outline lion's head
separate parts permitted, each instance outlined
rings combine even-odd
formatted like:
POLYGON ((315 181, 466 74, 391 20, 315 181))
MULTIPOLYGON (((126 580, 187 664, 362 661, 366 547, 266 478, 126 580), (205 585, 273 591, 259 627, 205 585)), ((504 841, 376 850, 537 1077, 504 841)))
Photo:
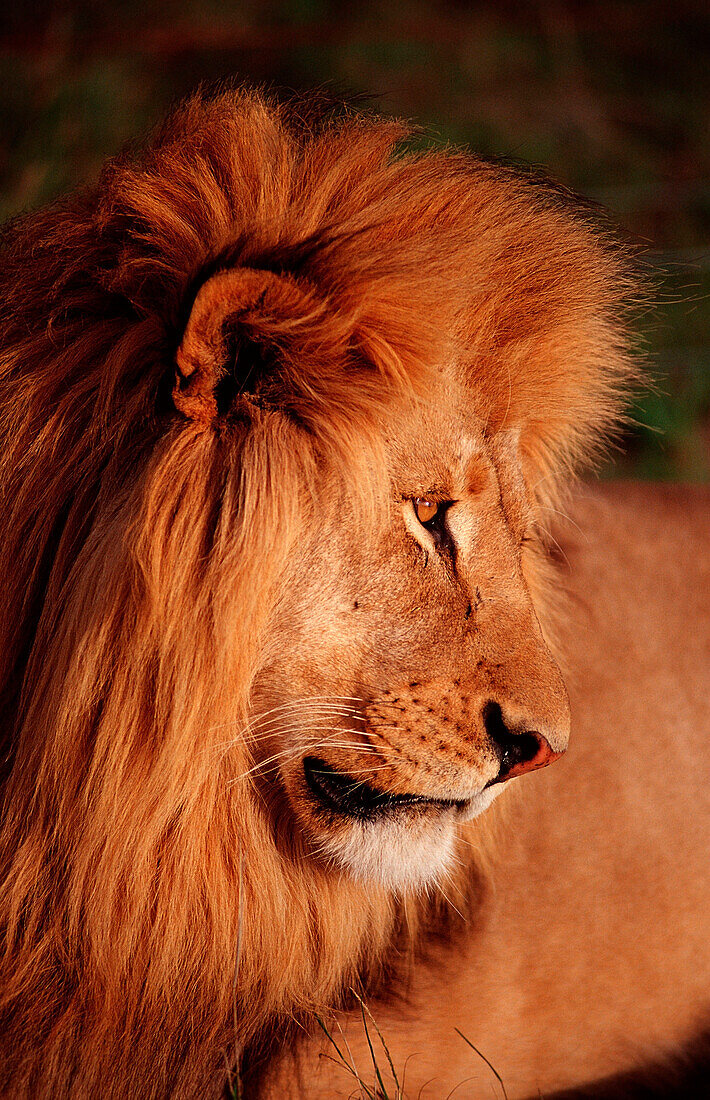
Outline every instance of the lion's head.
MULTIPOLYGON (((378 473, 375 514, 364 516, 355 472, 297 505, 298 532, 285 566, 269 632, 268 656, 254 679, 250 720, 243 733, 255 760, 250 770, 257 788, 285 792, 293 827, 302 835, 312 859, 326 859, 352 875, 397 889, 437 879, 453 858, 457 826, 484 812, 509 778, 552 761, 567 745, 569 717, 564 685, 541 632, 526 577, 538 538, 535 509, 521 463, 518 428, 502 429, 490 438, 464 386, 444 374, 421 401, 403 403, 383 423, 384 451, 364 477, 378 473)), ((281 429, 285 446, 295 428, 286 421, 281 429)))
POLYGON ((105 1063, 128 1094, 204 1096, 217 1092, 235 1048, 264 1049, 277 1027, 334 1002, 351 981, 380 980, 391 944, 413 935, 424 919, 417 888, 438 881, 462 852, 458 840, 512 777, 552 761, 567 745, 569 715, 563 681, 549 649, 554 584, 545 547, 545 516, 572 468, 591 455, 613 420, 630 376, 619 310, 629 287, 616 251, 562 194, 514 171, 454 152, 395 153, 407 130, 398 123, 344 113, 323 117, 242 92, 191 101, 172 116, 144 155, 110 164, 96 189, 11 228, 4 250, 1 396, 1 659, 6 770, 2 862, 4 1079, 20 1092, 100 1090, 105 1063))

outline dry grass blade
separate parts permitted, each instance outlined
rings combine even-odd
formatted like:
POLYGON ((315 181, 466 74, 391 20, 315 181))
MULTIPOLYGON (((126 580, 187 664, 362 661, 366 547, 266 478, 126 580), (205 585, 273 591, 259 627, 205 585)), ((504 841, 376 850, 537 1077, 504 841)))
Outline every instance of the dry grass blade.
POLYGON ((486 1064, 490 1069, 500 1084, 504 1100, 508 1100, 507 1092, 503 1081, 500 1075, 493 1065, 477 1047, 456 1027, 454 1029, 464 1041, 486 1064))
POLYGON ((363 1003, 359 996, 355 994, 360 1004, 362 1018, 364 1030, 377 1080, 382 1093, 383 1100, 387 1100, 387 1092, 385 1084, 381 1074, 374 1050, 369 1031, 363 1003))
MULTIPOLYGON (((403 1100, 404 1094, 403 1087, 400 1083, 395 1068, 394 1064, 387 1045, 374 1017, 371 1011, 364 1001, 356 991, 352 990, 354 995, 360 1004, 367 1037, 369 1042, 369 1035, 365 1018, 365 1011, 369 1017, 380 1041, 384 1050, 396 1088, 395 1100, 403 1100)), ((370 1048, 374 1062, 375 1058, 371 1043, 370 1048)))
POLYGON ((229 1100, 243 1100, 240 1068, 241 1054, 238 1031, 237 983, 241 959, 243 936, 243 920, 244 898, 243 881, 244 857, 243 850, 240 855, 239 872, 238 912, 237 939, 232 989, 233 1028, 234 1038, 234 1068, 233 1073, 230 1069, 228 1060, 226 1056, 229 1092, 229 1100))
POLYGON ((352 1077, 354 1077, 365 1096, 366 1100, 380 1100, 370 1088, 364 1082, 355 1068, 345 1057, 320 1016, 316 1015, 315 1018, 319 1026, 337 1053, 339 1061, 327 1054, 323 1056, 346 1069, 352 1077))

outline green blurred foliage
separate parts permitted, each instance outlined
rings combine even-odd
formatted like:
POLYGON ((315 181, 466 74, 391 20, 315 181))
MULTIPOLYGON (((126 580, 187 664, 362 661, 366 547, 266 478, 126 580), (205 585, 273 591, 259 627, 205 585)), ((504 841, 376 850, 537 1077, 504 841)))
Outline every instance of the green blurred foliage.
POLYGON ((30 0, 0 16, 0 216, 39 205, 95 176, 104 158, 158 119, 170 102, 201 82, 233 77, 292 89, 328 82, 347 93, 374 95, 382 110, 418 120, 424 137, 468 145, 486 155, 505 155, 543 165, 552 177, 604 204, 631 239, 644 245, 657 303, 638 325, 656 383, 639 402, 616 469, 636 476, 710 479, 710 15, 706 0, 528 0, 488 0, 482 3, 406 0, 388 6, 353 0, 346 5, 328 0, 121 0, 30 0))

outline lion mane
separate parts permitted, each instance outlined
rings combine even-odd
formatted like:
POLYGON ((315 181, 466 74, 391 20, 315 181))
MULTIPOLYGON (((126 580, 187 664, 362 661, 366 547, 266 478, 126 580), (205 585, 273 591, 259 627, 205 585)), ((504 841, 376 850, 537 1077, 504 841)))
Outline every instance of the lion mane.
MULTIPOLYGON (((377 458, 382 422, 428 388, 446 360, 459 360, 489 431, 515 419, 530 483, 542 510, 612 429, 632 375, 623 314, 631 284, 624 255, 589 213, 528 173, 452 150, 410 151, 405 124, 301 99, 285 104, 244 89, 194 97, 175 110, 146 147, 111 160, 94 188, 8 225, 3 246, 0 340, 0 672, 3 786, 0 862, 2 1092, 19 1096, 217 1097, 240 1055, 252 1068, 321 1012, 344 1002, 349 989, 396 991, 402 966, 445 915, 440 902, 356 883, 313 862, 280 818, 277 789, 268 812, 255 788, 231 782, 252 765, 247 738, 227 739, 249 725, 251 687, 268 647, 282 568, 316 501, 346 480, 358 486, 362 531, 382 474, 377 458), (198 300, 209 329, 210 297, 200 293, 219 273, 256 270, 279 276, 277 291, 252 295, 240 321, 279 377, 278 395, 225 422, 219 410, 240 400, 247 377, 191 375, 183 333, 198 300), (285 437, 273 407, 288 410, 293 430, 285 437)), ((485 872, 471 857, 460 874, 474 885, 485 872)))

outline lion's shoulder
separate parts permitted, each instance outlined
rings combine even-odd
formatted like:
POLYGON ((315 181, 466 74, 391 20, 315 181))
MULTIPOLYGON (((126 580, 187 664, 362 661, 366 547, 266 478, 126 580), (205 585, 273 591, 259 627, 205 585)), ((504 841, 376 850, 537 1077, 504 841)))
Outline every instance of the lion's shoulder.
MULTIPOLYGON (((622 780, 629 791, 643 774, 645 786, 655 785, 661 799, 670 774, 676 777, 674 804, 684 803, 689 811, 694 797, 704 798, 704 784, 710 780, 706 743, 710 722, 710 533, 710 487, 614 482, 581 490, 557 530, 563 560, 560 574, 569 602, 564 631, 564 660, 572 701, 578 753, 598 753, 594 772, 619 766, 610 757, 624 754, 629 760, 622 780)), ((647 813, 658 812, 649 797, 647 813)))
POLYGON ((562 571, 573 594, 609 611, 614 603, 625 608, 621 622, 633 629, 634 619, 629 619, 628 608, 634 608, 640 625, 652 616, 664 616, 656 625, 665 634, 676 628, 685 633, 689 612, 697 623, 702 620, 710 631, 710 601, 697 598, 710 585, 710 486, 615 481, 582 488, 556 525, 555 536, 560 545, 562 571))

